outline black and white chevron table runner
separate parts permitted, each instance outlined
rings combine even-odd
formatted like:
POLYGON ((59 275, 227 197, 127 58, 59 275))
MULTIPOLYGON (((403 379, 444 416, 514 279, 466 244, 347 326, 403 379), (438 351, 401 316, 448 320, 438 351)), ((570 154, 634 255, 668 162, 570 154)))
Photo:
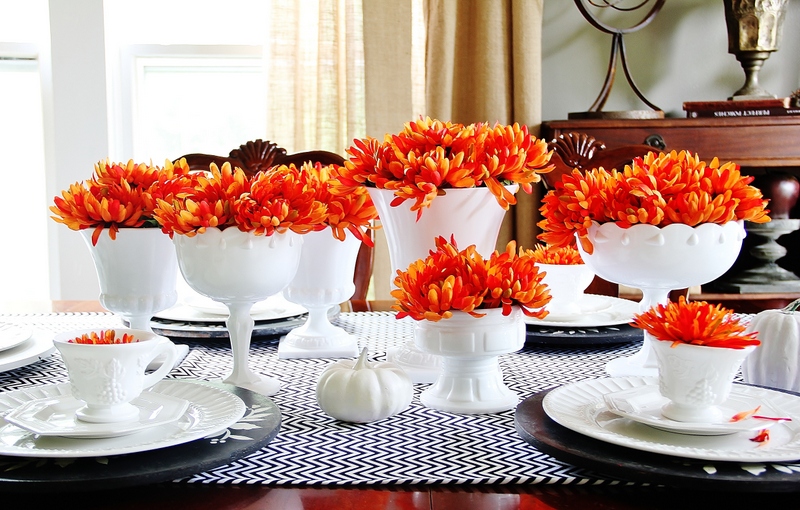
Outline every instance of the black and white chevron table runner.
MULTIPOLYGON (((458 484, 498 483, 503 484, 540 483, 544 484, 613 485, 628 483, 598 477, 592 473, 563 463, 539 451, 521 439, 514 429, 514 410, 488 415, 457 415, 429 409, 419 403, 418 395, 427 385, 416 385, 414 401, 408 409, 390 418, 370 424, 350 424, 337 421, 323 413, 316 402, 315 389, 318 376, 333 361, 329 359, 277 359, 277 342, 257 340, 251 345, 250 366, 255 370, 278 378, 283 386, 271 399, 279 406, 283 419, 278 436, 263 449, 228 465, 194 476, 182 482, 210 484, 220 483, 281 485, 458 484)), ((586 378, 605 376, 604 365, 610 358, 634 353, 640 346, 635 345, 570 348, 527 347, 518 353, 502 356, 500 362, 507 385, 523 399, 539 391, 586 378)), ((409 319, 399 320, 390 312, 344 313, 334 322, 358 337, 360 347, 368 346, 372 359, 384 360, 387 347, 400 344, 412 338, 414 326, 409 319)), ((176 378, 218 380, 230 371, 233 362, 228 340, 175 340, 190 345, 191 351, 185 359, 169 376, 176 378)), ((110 314, 96 313, 0 315, 0 321, 23 324, 55 332, 94 327, 120 327, 119 319, 110 314)), ((0 387, 3 391, 40 384, 49 384, 67 381, 63 363, 57 352, 39 362, 0 374, 0 387)), ((234 431, 228 440, 248 440, 234 431)))

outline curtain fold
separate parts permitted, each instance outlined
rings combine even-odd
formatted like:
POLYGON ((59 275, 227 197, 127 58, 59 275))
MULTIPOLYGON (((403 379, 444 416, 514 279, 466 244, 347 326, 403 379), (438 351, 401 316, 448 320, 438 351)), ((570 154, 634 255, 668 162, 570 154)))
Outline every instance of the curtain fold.
POLYGON ((343 154, 354 138, 366 136, 365 112, 364 55, 361 0, 272 0, 270 9, 266 62, 267 69, 268 121, 267 138, 291 152, 320 149, 343 154))
MULTIPOLYGON (((461 123, 484 122, 510 124, 516 122, 527 125, 533 134, 538 134, 541 121, 541 24, 543 13, 543 0, 429 0, 427 5, 426 98, 428 116, 461 123)), ((542 187, 536 186, 532 195, 517 193, 518 204, 510 209, 505 219, 498 241, 498 247, 503 247, 511 239, 516 239, 520 247, 532 248, 536 243, 539 197, 542 187)))

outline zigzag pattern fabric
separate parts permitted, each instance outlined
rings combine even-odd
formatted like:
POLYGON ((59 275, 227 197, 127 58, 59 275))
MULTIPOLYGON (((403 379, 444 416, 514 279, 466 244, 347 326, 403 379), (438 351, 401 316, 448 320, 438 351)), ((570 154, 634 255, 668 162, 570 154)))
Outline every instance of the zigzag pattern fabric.
MULTIPOLYGON (((457 415, 433 410, 420 404, 418 395, 427 385, 415 385, 415 396, 410 407, 395 416, 371 424, 352 424, 337 421, 323 413, 316 401, 315 390, 317 378, 333 360, 327 359, 277 359, 277 341, 255 340, 251 347, 250 364, 253 369, 278 378, 283 386, 271 399, 280 407, 283 421, 278 436, 262 450, 227 465, 180 481, 186 483, 218 484, 319 485, 424 484, 510 484, 627 485, 631 483, 607 478, 563 463, 539 451, 521 439, 514 427, 514 411, 485 415, 457 415)), ((632 354, 639 348, 635 345, 574 348, 525 347, 522 351, 501 357, 500 362, 506 384, 523 399, 539 391, 583 379, 604 376, 604 364, 613 357, 632 354)), ((367 346, 373 359, 384 360, 387 347, 400 344, 414 337, 411 319, 398 320, 389 312, 362 313, 344 313, 334 322, 358 337, 360 347, 367 346)), ((169 377, 218 380, 231 370, 232 357, 228 340, 197 340, 189 342, 191 352, 169 377)), ((1 315, 1 321, 30 325, 55 332, 94 327, 121 327, 120 320, 110 314, 81 314, 1 315)), ((0 387, 9 390, 33 385, 64 382, 68 379, 58 352, 29 366, 0 373, 0 387)))

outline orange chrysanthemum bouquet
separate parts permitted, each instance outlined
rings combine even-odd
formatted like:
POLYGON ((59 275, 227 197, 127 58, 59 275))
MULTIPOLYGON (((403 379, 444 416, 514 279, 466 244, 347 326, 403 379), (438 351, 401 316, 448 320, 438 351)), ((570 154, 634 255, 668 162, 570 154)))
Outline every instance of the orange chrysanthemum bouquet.
POLYGON ((173 178, 188 174, 189 169, 184 160, 175 165, 169 161, 161 168, 131 160, 124 164, 103 160, 94 165, 94 173, 89 180, 73 184, 59 196, 54 198, 55 205, 50 207, 55 221, 66 225, 71 229, 76 231, 92 228, 92 244, 96 245, 103 230, 107 229, 111 239, 116 239, 119 228, 160 227, 154 217, 154 210, 158 199, 168 199, 181 191, 180 182, 173 178))
MULTIPOLYGON (((732 266, 739 254, 744 236, 744 221, 769 222, 765 200, 759 190, 751 185, 753 177, 743 176, 735 162, 721 163, 715 157, 709 164, 685 151, 667 153, 650 153, 635 159, 621 171, 598 169, 568 174, 544 197, 541 209, 544 218, 539 224, 544 231, 539 237, 553 246, 563 246, 575 241, 585 263, 599 276, 608 281, 642 289, 643 297, 640 307, 644 310, 667 302, 670 290, 705 284, 720 277, 732 266)), ((655 372, 655 361, 647 334, 642 350, 633 357, 613 360, 605 367, 611 375, 638 375, 655 372)))
POLYGON ((529 194, 533 184, 541 180, 540 174, 548 172, 553 168, 548 165, 551 154, 545 142, 529 134, 526 126, 479 123, 465 125, 426 118, 407 123, 399 134, 386 135, 383 142, 370 137, 354 141, 354 145, 347 151, 350 156, 341 175, 341 182, 346 186, 364 185, 393 191, 396 197, 391 205, 398 205, 406 200, 415 201, 410 209, 421 215, 423 209, 429 207, 436 197, 446 193, 447 188, 469 188, 487 186, 504 209, 516 203, 515 196, 504 186, 516 182, 529 194))
POLYGON ((541 283, 542 278, 530 250, 516 250, 516 244, 513 240, 508 244, 505 252, 495 252, 485 260, 472 245, 460 251, 452 239, 450 243, 440 236, 436 241, 436 247, 427 258, 415 262, 405 271, 399 271, 394 281, 397 288, 391 292, 396 301, 393 308, 398 310, 397 318, 408 316, 416 320, 437 321, 450 318, 456 310, 481 318, 483 309, 501 308, 503 315, 509 315, 513 306, 517 306, 529 317, 543 318, 548 313, 542 308, 550 299, 547 287, 541 283))
POLYGON ((731 421, 732 415, 723 415, 718 406, 727 400, 732 388, 733 377, 746 357, 759 343, 756 332, 746 333, 746 326, 728 309, 702 301, 688 302, 682 296, 677 303, 660 304, 634 317, 632 324, 644 330, 655 339, 653 345, 658 364, 659 392, 670 401, 661 410, 665 417, 682 422, 709 423, 731 421))
POLYGON ((705 223, 724 224, 731 221, 745 220, 760 223, 770 221, 765 208, 767 202, 758 189, 750 185, 754 177, 741 175, 738 165, 731 162, 721 164, 716 157, 708 164, 685 151, 649 154, 635 159, 621 171, 598 168, 582 172, 576 169, 570 174, 566 174, 544 198, 540 209, 544 218, 539 224, 543 231, 539 238, 555 247, 573 244, 576 234, 583 249, 591 254, 593 247, 587 236, 592 223, 616 222, 622 229, 638 224, 662 226, 678 223, 693 226, 705 223))

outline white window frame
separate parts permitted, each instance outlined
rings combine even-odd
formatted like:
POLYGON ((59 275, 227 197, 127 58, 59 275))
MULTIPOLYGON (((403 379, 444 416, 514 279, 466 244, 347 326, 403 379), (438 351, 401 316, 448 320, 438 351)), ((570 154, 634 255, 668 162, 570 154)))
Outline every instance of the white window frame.
MULTIPOLYGON (((136 100, 142 77, 144 65, 161 59, 165 62, 192 59, 209 66, 217 65, 228 66, 230 61, 241 60, 243 64, 257 59, 263 70, 263 46, 257 45, 172 45, 138 44, 119 47, 119 60, 108 59, 108 74, 110 103, 109 120, 109 132, 113 134, 110 140, 110 149, 113 155, 111 159, 128 160, 135 152, 134 135, 138 121, 136 100)), ((267 87, 265 75, 264 91, 266 95, 267 87)))

